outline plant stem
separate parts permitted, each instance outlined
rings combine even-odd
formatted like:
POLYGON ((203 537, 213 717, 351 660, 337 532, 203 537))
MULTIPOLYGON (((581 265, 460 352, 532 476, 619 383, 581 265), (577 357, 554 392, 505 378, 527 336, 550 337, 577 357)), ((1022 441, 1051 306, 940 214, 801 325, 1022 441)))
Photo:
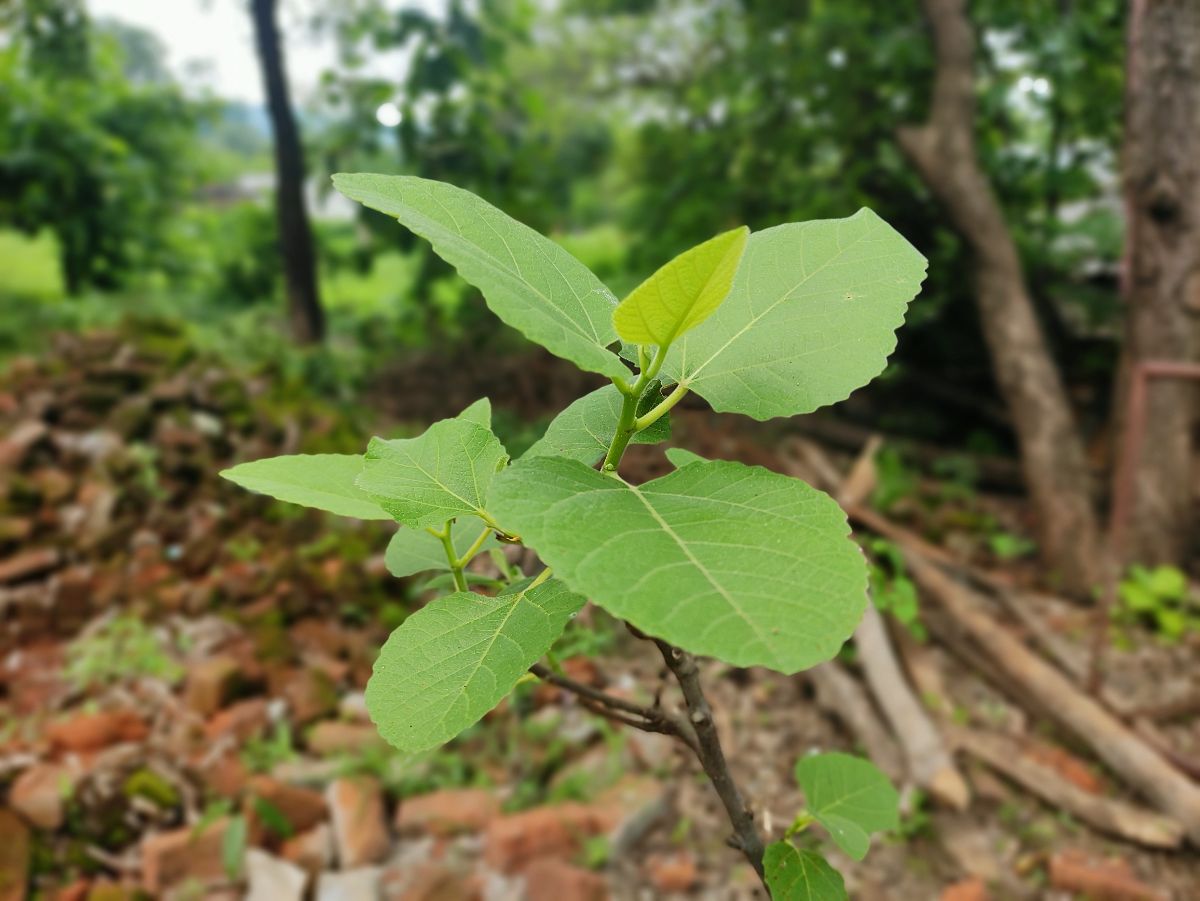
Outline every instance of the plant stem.
POLYGON ((668 347, 659 347, 647 366, 645 349, 639 345, 638 358, 643 370, 632 385, 613 380, 624 397, 616 431, 602 464, 602 471, 615 472, 622 456, 630 441, 636 433, 655 421, 677 403, 687 389, 680 392, 679 387, 660 405, 639 420, 636 413, 638 404, 648 385, 657 375, 663 365, 668 347), (639 425, 642 419, 646 419, 646 425, 639 425))
POLYGON ((441 531, 430 528, 425 529, 441 541, 457 591, 464 592, 469 590, 463 569, 463 564, 457 556, 452 540, 452 532, 453 520, 448 520, 441 531))
POLYGON ((616 696, 608 694, 588 685, 575 681, 564 675, 540 664, 535 664, 529 671, 542 680, 575 694, 587 709, 606 718, 643 731, 671 735, 678 738, 698 754, 698 746, 694 732, 684 718, 673 715, 657 706, 646 707, 616 696))
POLYGON ((734 831, 728 843, 741 852, 765 884, 763 864, 764 844, 755 824, 754 816, 746 804, 728 767, 713 718, 711 709, 701 687, 698 668, 692 655, 659 639, 652 638, 679 684, 690 713, 690 721, 697 738, 696 754, 724 806, 734 831))
POLYGON ((457 564, 461 567, 465 567, 478 552, 487 538, 493 531, 492 526, 485 526, 482 532, 471 546, 462 557, 457 559, 457 564))
MULTIPOLYGON (((727 842, 743 854, 766 887, 763 861, 764 842, 728 766, 708 701, 703 691, 694 657, 669 643, 646 635, 627 623, 634 636, 653 641, 660 651, 666 664, 679 684, 690 716, 682 724, 657 708, 641 708, 550 672, 540 665, 530 670, 541 677, 577 694, 588 709, 608 718, 647 731, 664 731, 681 739, 694 752, 722 802, 734 831, 727 842)), ((623 397, 618 427, 601 468, 613 475, 632 436, 652 424, 677 404, 689 389, 683 381, 658 405, 640 418, 636 416, 636 409, 642 393, 661 367, 668 348, 660 347, 653 360, 632 386, 619 384, 623 397)), ((644 361, 644 351, 639 346, 639 362, 644 361)))
POLYGON ((606 472, 615 472, 622 456, 630 441, 635 433, 636 409, 640 396, 639 392, 624 395, 616 431, 602 464, 602 470, 606 472))
POLYGON ((643 430, 651 425, 668 412, 687 394, 689 387, 685 382, 680 382, 675 387, 673 391, 656 406, 642 416, 635 419, 634 426, 634 432, 643 430))

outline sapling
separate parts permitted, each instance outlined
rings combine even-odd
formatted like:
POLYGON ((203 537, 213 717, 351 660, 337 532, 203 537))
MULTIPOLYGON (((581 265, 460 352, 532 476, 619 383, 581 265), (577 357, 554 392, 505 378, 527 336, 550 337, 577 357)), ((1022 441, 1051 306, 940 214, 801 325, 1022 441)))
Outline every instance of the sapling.
POLYGON ((870 762, 835 752, 802 758, 795 768, 807 804, 781 838, 768 846, 725 758, 695 656, 792 674, 832 658, 851 635, 867 603, 868 568, 837 502, 800 480, 737 462, 705 459, 677 447, 666 451, 674 472, 637 486, 621 477, 621 461, 628 444, 666 441, 671 410, 690 392, 715 409, 765 419, 806 413, 843 398, 881 372, 927 266, 920 253, 867 208, 848 218, 727 231, 670 260, 621 302, 566 250, 461 188, 420 178, 354 174, 333 177, 343 195, 391 216, 423 238, 473 286, 500 319, 561 357, 612 382, 568 405, 520 458, 512 461, 492 429, 487 398, 407 439, 372 439, 363 455, 280 456, 236 466, 223 474, 242 486, 280 499, 362 519, 392 519, 401 524, 385 555, 397 577, 438 570, 451 590, 408 617, 381 648, 366 694, 368 710, 384 739, 410 755, 440 746, 482 718, 523 679, 537 677, 575 694, 585 707, 629 727, 672 735, 696 756, 725 807, 733 832, 728 842, 743 854, 777 899, 845 899, 842 877, 807 840, 800 847, 792 840, 816 822, 843 852, 861 860, 874 832, 897 827, 896 792, 870 762), (570 680, 557 666, 551 648, 588 601, 626 621, 632 634, 653 644, 680 686, 687 713, 631 701, 570 680), (545 566, 531 574, 515 569, 498 549, 502 542, 531 548, 545 566), (491 552, 500 575, 481 577, 468 564, 491 552))

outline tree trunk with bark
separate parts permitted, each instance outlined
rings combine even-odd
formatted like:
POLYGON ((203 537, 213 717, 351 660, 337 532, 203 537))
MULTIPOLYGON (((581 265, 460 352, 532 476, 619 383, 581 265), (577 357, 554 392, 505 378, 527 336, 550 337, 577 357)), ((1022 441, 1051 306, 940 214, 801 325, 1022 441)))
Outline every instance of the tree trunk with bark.
MULTIPOLYGON (((1200 3, 1195 0, 1134 0, 1129 12, 1123 172, 1127 219, 1124 283, 1127 314, 1124 379, 1138 362, 1153 360, 1194 363, 1200 356, 1197 325, 1200 314, 1200 3)), ((1160 378, 1148 382, 1145 429, 1134 473, 1133 505, 1125 551, 1130 561, 1180 564, 1186 555, 1193 516, 1192 456, 1197 407, 1195 381, 1160 378)))
POLYGON ((922 0, 923 11, 932 29, 937 67, 928 121, 898 132, 899 144, 972 249, 975 258, 976 294, 984 333, 998 385, 1012 416, 1020 448, 1023 472, 1038 518, 1041 550, 1066 591, 1080 596, 1089 594, 1104 579, 1103 550, 1083 444, 1065 390, 1034 309, 1017 248, 992 187, 980 165, 975 144, 974 50, 976 40, 962 0, 922 0))
POLYGON ((290 100, 282 48, 275 16, 276 0, 252 0, 252 14, 256 41, 272 125, 276 168, 276 208, 290 323, 295 340, 302 344, 319 342, 324 337, 325 325, 317 287, 315 258, 312 236, 303 196, 304 166, 302 147, 290 100))

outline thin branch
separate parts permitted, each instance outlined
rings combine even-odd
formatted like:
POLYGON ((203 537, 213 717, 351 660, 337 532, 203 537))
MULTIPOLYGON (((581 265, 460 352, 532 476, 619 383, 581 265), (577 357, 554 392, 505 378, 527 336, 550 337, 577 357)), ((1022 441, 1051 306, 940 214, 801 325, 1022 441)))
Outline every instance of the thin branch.
POLYGON ((667 665, 679 683, 690 714, 690 722, 695 731, 698 745, 694 750, 723 804, 734 830, 729 840, 730 845, 740 851, 765 883, 763 864, 764 844, 755 824, 754 816, 746 804, 732 776, 725 758, 710 706, 702 690, 698 669, 693 656, 659 639, 651 638, 659 649, 667 665))
POLYGON ((576 695, 584 706, 591 711, 614 721, 645 731, 670 735, 680 739, 695 753, 700 754, 697 739, 687 721, 673 715, 658 706, 647 707, 617 696, 611 695, 558 673, 540 664, 535 664, 529 671, 546 682, 576 695))

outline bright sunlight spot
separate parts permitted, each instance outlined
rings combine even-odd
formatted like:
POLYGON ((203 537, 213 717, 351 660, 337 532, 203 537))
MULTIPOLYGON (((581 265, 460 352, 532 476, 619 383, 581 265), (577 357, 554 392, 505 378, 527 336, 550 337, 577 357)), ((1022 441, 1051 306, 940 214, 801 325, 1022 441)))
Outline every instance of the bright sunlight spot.
POLYGON ((376 109, 376 119, 382 126, 390 128, 398 126, 402 119, 402 114, 398 106, 394 103, 389 101, 382 104, 376 109))

